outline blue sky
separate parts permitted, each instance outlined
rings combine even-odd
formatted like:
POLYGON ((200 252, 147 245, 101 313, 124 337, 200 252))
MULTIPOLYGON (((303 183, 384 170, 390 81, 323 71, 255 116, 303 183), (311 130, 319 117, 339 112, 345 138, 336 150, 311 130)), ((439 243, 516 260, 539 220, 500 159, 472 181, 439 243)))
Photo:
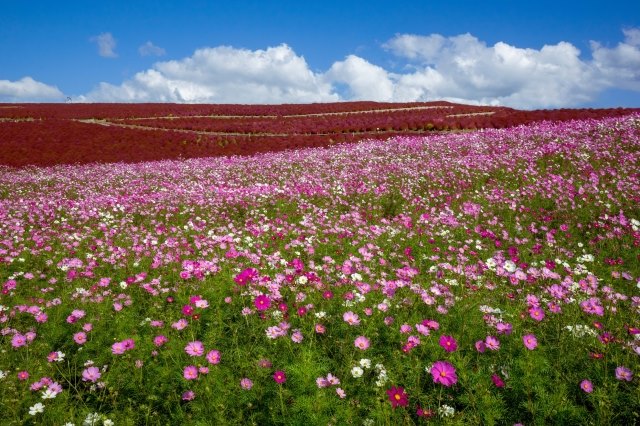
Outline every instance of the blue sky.
POLYGON ((0 102, 63 101, 68 95, 75 101, 151 102, 289 103, 364 99, 382 101, 424 101, 440 99, 526 108, 640 106, 640 1, 473 1, 297 1, 85 1, 0 1, 0 102))

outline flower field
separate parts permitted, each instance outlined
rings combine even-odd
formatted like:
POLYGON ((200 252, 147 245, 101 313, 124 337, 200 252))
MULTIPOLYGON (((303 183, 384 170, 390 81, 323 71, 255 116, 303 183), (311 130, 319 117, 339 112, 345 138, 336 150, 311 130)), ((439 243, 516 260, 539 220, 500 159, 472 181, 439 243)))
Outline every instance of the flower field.
POLYGON ((3 424, 100 425, 119 424, 307 424, 311 425, 482 424, 640 424, 640 114, 617 117, 556 122, 544 121, 517 127, 388 139, 258 154, 141 162, 16 168, 0 166, 0 406, 3 424))

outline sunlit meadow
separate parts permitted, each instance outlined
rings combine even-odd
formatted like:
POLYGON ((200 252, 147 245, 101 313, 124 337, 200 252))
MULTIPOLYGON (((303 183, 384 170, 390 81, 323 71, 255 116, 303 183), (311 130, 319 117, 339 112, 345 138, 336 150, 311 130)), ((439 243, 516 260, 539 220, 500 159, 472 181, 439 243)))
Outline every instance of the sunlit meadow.
POLYGON ((0 170, 0 411, 3 424, 99 425, 122 424, 300 424, 316 425, 475 424, 632 424, 640 422, 640 115, 623 118, 538 124, 517 128, 388 140, 242 157, 0 170))

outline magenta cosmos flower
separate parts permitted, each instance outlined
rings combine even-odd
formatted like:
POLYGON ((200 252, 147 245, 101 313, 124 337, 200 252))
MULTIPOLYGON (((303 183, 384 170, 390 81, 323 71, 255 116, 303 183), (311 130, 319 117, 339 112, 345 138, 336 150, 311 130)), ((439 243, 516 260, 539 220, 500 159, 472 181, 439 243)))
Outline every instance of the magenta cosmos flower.
POLYGON ((526 348, 530 350, 532 350, 536 348, 538 344, 536 336, 532 334, 528 334, 523 336, 523 342, 526 348))
POLYGON ((202 342, 200 341, 192 341, 194 342, 189 342, 185 347, 185 352, 189 355, 194 357, 197 356, 202 356, 204 353, 204 346, 202 342))
POLYGON ((273 378, 276 383, 281 384, 285 382, 286 380, 286 375, 284 371, 277 370, 273 375, 273 378))
POLYGON ((434 383, 439 383, 447 387, 449 387, 456 383, 457 383, 457 377, 455 367, 447 361, 438 361, 433 364, 430 371, 433 377, 434 383))
POLYGON ((588 393, 592 393, 593 391, 593 385, 591 381, 585 379, 580 383, 580 387, 584 392, 588 393))
POLYGON ((241 378, 240 384, 241 388, 245 390, 250 390, 253 386, 253 381, 248 378, 243 378, 242 380, 241 378))
POLYGON ((267 310, 270 306, 271 305, 271 301, 269 297, 265 295, 261 295, 255 298, 254 304, 257 310, 259 311, 263 311, 267 310))
POLYGON ((87 368, 82 372, 82 380, 94 383, 101 377, 101 373, 97 367, 92 366, 87 368))
POLYGON ((360 336, 355 339, 354 344, 358 349, 364 350, 368 349, 370 345, 370 341, 367 337, 363 336, 360 336))
POLYGON ((397 387, 393 386, 388 390, 386 392, 391 403, 393 408, 395 408, 399 406, 404 407, 408 405, 408 396, 405 391, 402 387, 397 387))
POLYGON ((457 348, 457 341, 451 336, 445 335, 441 335, 439 341, 439 345, 448 352, 452 352, 456 350, 457 348))

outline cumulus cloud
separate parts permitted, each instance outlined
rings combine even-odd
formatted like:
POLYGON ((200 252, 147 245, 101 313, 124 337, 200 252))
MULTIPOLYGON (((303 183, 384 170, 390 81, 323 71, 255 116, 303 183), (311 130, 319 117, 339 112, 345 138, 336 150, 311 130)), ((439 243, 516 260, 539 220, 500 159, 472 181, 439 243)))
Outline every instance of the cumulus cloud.
POLYGON ((49 101, 56 101, 64 99, 64 95, 57 87, 48 85, 37 81, 28 76, 16 81, 0 80, 0 102, 26 102, 49 101))
POLYGON ((350 55, 345 60, 336 62, 332 66, 325 76, 328 81, 345 84, 348 88, 347 97, 352 100, 362 100, 385 101, 393 98, 394 85, 388 73, 382 68, 354 55, 350 55))
POLYGON ((429 100, 447 98, 459 99, 464 102, 479 102, 485 104, 498 104, 529 108, 579 104, 587 101, 603 87, 592 67, 580 59, 580 51, 570 43, 562 42, 552 45, 545 45, 541 49, 521 48, 501 42, 491 46, 469 34, 447 37, 435 34, 429 36, 409 35, 398 35, 383 46, 392 53, 413 62, 413 70, 397 77, 394 99, 407 100, 429 100))
MULTIPOLYGON (((391 71, 354 54, 337 61, 326 71, 312 71, 304 59, 285 44, 263 50, 249 50, 223 46, 199 49, 191 57, 160 62, 119 85, 101 83, 95 90, 79 99, 87 101, 128 102, 291 103, 336 101, 341 100, 412 101, 447 100, 460 103, 502 105, 520 108, 548 108, 574 106, 588 103, 606 89, 615 88, 640 91, 640 28, 624 29, 624 40, 613 47, 591 42, 591 58, 584 58, 573 44, 563 41, 538 48, 524 48, 501 42, 490 45, 470 34, 461 34, 456 36, 399 34, 381 46, 404 63, 404 67, 391 71)), ((140 48, 140 53, 161 52, 149 41, 140 48)))
POLYGON ((637 28, 623 30, 625 37, 624 41, 619 43, 615 48, 608 48, 595 41, 591 42, 593 61, 594 66, 597 68, 608 85, 630 90, 640 91, 640 29, 637 28))
POLYGON ((116 41, 111 33, 107 32, 108 33, 102 33, 96 36, 90 38, 90 41, 96 43, 98 47, 98 52, 100 56, 108 58, 114 58, 118 56, 115 51, 116 45, 116 41))
POLYGON ((138 51, 141 56, 162 56, 166 54, 166 50, 165 49, 155 45, 150 41, 148 41, 142 45, 138 49, 138 51))
POLYGON ((96 89, 80 99, 86 101, 127 102, 151 102, 224 103, 291 103, 335 101, 339 100, 338 94, 333 93, 331 84, 325 81, 322 76, 311 71, 303 57, 297 55, 288 45, 282 45, 254 51, 225 46, 199 49, 191 56, 180 60, 157 62, 151 69, 138 73, 132 78, 119 85, 101 83, 96 89))

